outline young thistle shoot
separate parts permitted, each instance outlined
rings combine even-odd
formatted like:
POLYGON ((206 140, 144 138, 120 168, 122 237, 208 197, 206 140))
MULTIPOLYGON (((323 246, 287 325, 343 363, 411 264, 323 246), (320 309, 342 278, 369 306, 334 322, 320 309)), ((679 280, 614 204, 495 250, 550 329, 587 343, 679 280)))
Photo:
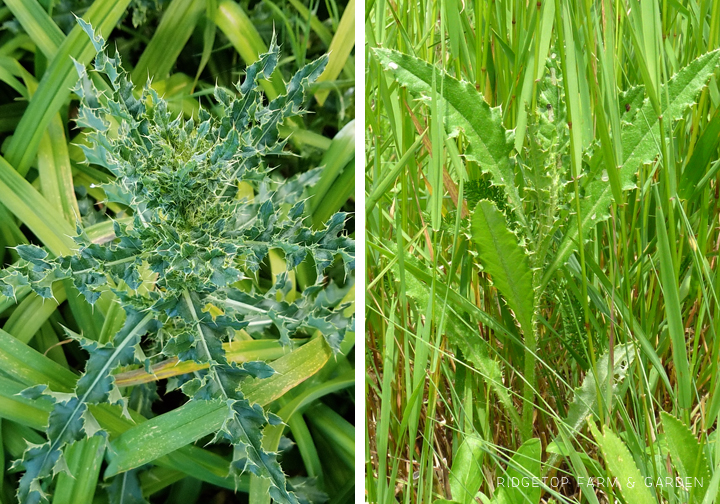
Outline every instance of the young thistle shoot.
POLYGON ((53 400, 45 444, 29 447, 16 464, 25 469, 17 494, 21 504, 44 502, 52 476, 68 468, 63 459, 63 446, 103 432, 87 406, 100 403, 125 404, 111 372, 118 367, 148 362, 145 353, 208 364, 208 369, 184 380, 182 391, 193 401, 221 400, 227 404, 228 418, 214 438, 234 445, 231 473, 237 475, 246 470, 269 480, 271 497, 280 503, 298 503, 297 497, 289 490, 276 454, 262 449, 262 431, 266 424, 277 424, 281 419, 247 400, 238 387, 246 377, 267 378, 275 372, 266 362, 232 363, 226 360, 222 344, 241 328, 256 336, 275 331, 284 345, 291 345, 291 335, 319 330, 336 353, 346 331, 352 329, 353 319, 343 315, 340 290, 325 281, 324 271, 340 256, 347 275, 354 272, 354 242, 344 234, 345 213, 334 214, 323 229, 313 230, 306 225, 305 192, 320 177, 318 168, 287 180, 273 178, 265 159, 283 154, 285 141, 278 136, 278 124, 301 113, 308 87, 322 72, 328 60, 325 56, 300 69, 288 83, 286 93, 265 104, 258 80, 269 78, 279 62, 279 48, 273 39, 269 51, 249 67, 236 93, 216 88, 217 113, 200 108, 197 121, 172 116, 165 101, 146 83, 138 98, 117 54, 112 58, 105 52, 104 41, 84 20, 78 20, 90 37, 97 52, 94 70, 107 79, 90 79, 84 65, 75 62, 80 78, 74 90, 81 102, 76 124, 87 129, 90 146, 81 145, 89 163, 104 167, 116 177, 104 187, 108 200, 124 205, 133 213, 132 225, 114 224, 116 239, 105 246, 89 242, 78 225, 77 252, 72 256, 52 258, 44 249, 29 244, 16 247, 21 261, 0 273, 0 292, 10 297, 27 284, 44 299, 52 297, 52 282, 68 278, 92 305, 104 291, 112 290, 126 313, 125 323, 109 343, 96 342, 68 331, 90 355, 73 394, 57 395, 42 386, 25 391, 27 397, 53 400), (307 259, 314 262, 318 280, 290 301, 286 296, 291 286, 288 274, 280 274, 270 290, 239 288, 238 280, 253 278, 271 249, 283 251, 288 272, 307 259), (253 198, 239 197, 240 184, 252 186, 253 198))

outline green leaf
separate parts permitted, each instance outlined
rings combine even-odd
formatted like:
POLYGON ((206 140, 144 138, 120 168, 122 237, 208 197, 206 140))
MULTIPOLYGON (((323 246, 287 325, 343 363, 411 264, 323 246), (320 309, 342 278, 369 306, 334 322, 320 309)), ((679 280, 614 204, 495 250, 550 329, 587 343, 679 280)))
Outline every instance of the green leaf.
MULTIPOLYGON (((37 152, 38 147, 47 126, 69 96, 71 88, 77 80, 77 76, 72 59, 84 63, 89 61, 96 51, 80 26, 76 26, 64 40, 53 57, 7 147, 6 160, 22 175, 26 174, 37 152)), ((109 35, 128 6, 130 0, 96 0, 85 14, 85 18, 100 32, 109 35)))
POLYGON ((702 502, 707 490, 705 483, 710 481, 710 468, 703 447, 689 428, 680 421, 666 412, 661 412, 662 423, 666 436, 669 450, 676 468, 680 477, 685 478, 690 478, 693 483, 690 491, 692 496, 691 502, 702 502))
POLYGON ((201 0, 173 0, 165 9, 160 23, 133 70, 131 80, 137 84, 143 83, 147 80, 157 80, 166 78, 175 64, 178 56, 192 34, 198 21, 205 10, 205 2, 201 0))
POLYGON ((592 420, 589 424, 594 437, 602 451, 607 466, 612 476, 616 478, 622 495, 627 502, 635 504, 652 504, 656 502, 649 489, 644 483, 644 479, 637 467, 631 454, 619 437, 610 430, 603 427, 604 433, 600 433, 592 420))
POLYGON ((323 205, 326 199, 334 196, 329 190, 344 171, 354 171, 354 165, 350 164, 355 154, 355 121, 351 120, 335 135, 329 148, 323 156, 320 165, 324 167, 319 181, 310 189, 311 198, 309 206, 315 224, 320 225, 341 208, 342 204, 335 208, 326 208, 320 215, 315 215, 318 208, 323 205))
POLYGON ((193 84, 192 88, 194 89, 198 81, 212 54, 216 36, 217 27, 214 21, 217 9, 217 0, 207 0, 205 8, 205 27, 203 31, 203 50, 193 84))
POLYGON ((21 342, 3 330, 0 330, 0 367, 3 372, 27 387, 43 384, 47 385, 55 392, 69 392, 73 390, 77 377, 74 373, 46 357, 41 353, 21 342))
POLYGON ((497 208, 494 202, 482 199, 475 208, 472 219, 473 242, 477 245, 480 261, 485 271, 491 275, 494 284, 503 296, 512 310, 526 337, 533 335, 534 301, 533 277, 526 252, 518 243, 517 238, 508 229, 505 217, 497 208))
POLYGON ((465 504, 475 504, 475 496, 483 480, 482 470, 483 444, 483 440, 479 438, 474 434, 469 434, 464 437, 453 459, 453 463, 449 475, 450 486, 453 500, 465 504))
POLYGON ((35 293, 33 293, 22 301, 8 319, 3 327, 4 330, 11 334, 23 343, 28 343, 42 326, 57 309, 59 305, 66 300, 66 293, 61 283, 55 285, 52 292, 53 296, 53 300, 46 299, 35 293))
MULTIPOLYGON (((598 359, 596 365, 598 376, 596 377, 592 370, 588 371, 581 386, 574 391, 573 399, 568 410, 567 416, 563 421, 569 429, 567 433, 571 438, 583 427, 589 415, 598 416, 598 389, 602 398, 605 398, 608 385, 608 372, 610 372, 610 355, 607 351, 603 356, 598 359)), ((612 369, 613 383, 613 398, 618 387, 625 377, 630 366, 634 362, 635 350, 632 344, 615 345, 613 354, 614 364, 612 369)))
POLYGON ((26 387, 18 382, 4 377, 0 377, 0 417, 32 428, 38 430, 44 430, 47 426, 48 415, 53 406, 45 401, 39 401, 22 397, 21 393, 26 387))
POLYGON ((681 176, 678 192, 680 197, 688 199, 699 190, 698 184, 705 175, 707 166, 713 159, 720 139, 720 109, 716 109, 714 114, 703 131, 697 142, 681 176))
POLYGON ((75 245, 71 237, 75 234, 73 227, 62 219, 54 207, 4 159, 0 156, 0 202, 30 228, 33 232, 48 248, 55 255, 67 255, 75 245))
MULTIPOLYGON (((235 491, 235 480, 228 476, 228 463, 225 459, 216 454, 195 446, 185 446, 154 461, 156 465, 181 471, 188 475, 201 479, 215 485, 235 491)), ((113 438, 134 427, 139 423, 147 421, 143 417, 131 411, 132 420, 129 420, 121 415, 119 408, 106 405, 91 405, 89 409, 99 423, 113 438)))
POLYGON ((405 166, 409 161, 415 157, 415 154, 422 144, 424 135, 420 135, 408 149, 403 154, 391 169, 387 171, 383 178, 375 183, 371 190, 368 186, 369 195, 366 198, 366 213, 370 213, 378 202, 389 190, 394 183, 405 166))
POLYGON ((38 151, 38 169, 42 194, 54 208, 60 212, 65 221, 73 225, 79 220, 81 215, 75 195, 72 171, 68 151, 68 147, 63 124, 59 114, 56 114, 50 123, 46 132, 41 141, 38 151))
MULTIPOLYGON (((330 56, 329 62, 322 75, 318 78, 318 82, 327 81, 331 81, 337 78, 345 65, 355 45, 355 0, 350 0, 346 5, 341 19, 337 27, 336 32, 328 49, 330 56)), ((322 107, 329 93, 326 89, 315 93, 316 100, 322 107)))
MULTIPOLYGON (((659 122, 651 104, 647 99, 634 118, 633 122, 624 125, 621 135, 623 150, 623 161, 619 171, 621 187, 624 191, 635 188, 634 177, 640 165, 651 162, 659 155, 660 135, 659 122)), ((720 61, 720 49, 702 55, 682 69, 663 86, 660 93, 663 119, 666 124, 681 119, 686 110, 695 102, 699 93, 705 86, 720 61)), ((581 217, 583 233, 589 233, 597 223, 609 218, 609 207, 612 201, 612 191, 610 185, 601 178, 590 181, 585 188, 585 195, 581 201, 581 217)), ((566 230, 551 265, 544 272, 542 285, 546 285, 555 271, 564 264, 579 243, 577 217, 571 216, 566 230)))
POLYGON ((52 59, 59 47, 65 39, 63 32, 58 28, 41 4, 35 0, 4 0, 5 5, 9 8, 28 35, 47 59, 52 59))
POLYGON ((540 478, 541 474, 540 470, 542 446, 540 440, 536 438, 532 438, 523 443, 514 454, 509 462, 505 475, 506 480, 503 485, 499 485, 499 496, 496 496, 499 502, 538 504, 540 500, 542 489, 538 486, 532 486, 532 478, 540 478), (523 478, 530 483, 526 486, 522 484, 516 486, 508 482, 518 480, 522 482, 523 478))
MULTIPOLYGON (((130 430, 112 442, 109 454, 109 464, 104 477, 108 477, 152 461, 183 446, 214 432, 221 428, 228 415, 228 408, 224 402, 217 400, 212 402, 192 401, 178 409, 150 420, 130 430)), ((322 338, 316 338, 287 355, 273 362, 272 367, 277 373, 268 379, 252 381, 243 386, 243 392, 250 401, 263 405, 267 404, 278 398, 320 370, 333 354, 322 338)))
MULTIPOLYGON (((657 244, 660 263, 660 283, 663 293, 668 332, 672 342, 672 357, 677 379, 678 399, 678 406, 689 411, 693 401, 692 381, 691 381, 685 329, 683 321, 678 282, 666 227, 666 222, 657 186, 654 186, 657 212, 656 220, 657 244)), ((670 205, 674 204, 671 200, 670 205)))
POLYGON ((326 197, 321 200, 313 211, 313 222, 316 228, 327 222, 334 213, 342 209, 349 199, 355 197, 355 161, 354 156, 341 168, 341 173, 333 182, 326 194, 326 197))
POLYGON ((97 487, 100 468, 105 450, 106 440, 100 436, 95 436, 76 443, 66 448, 65 456, 70 474, 63 473, 59 475, 53 496, 52 504, 91 504, 97 487))
POLYGON ((513 147, 502 124, 502 118, 499 108, 491 108, 472 83, 459 81, 435 67, 417 58, 393 50, 383 49, 373 49, 383 68, 395 78, 401 86, 405 87, 415 95, 427 100, 432 92, 433 76, 438 84, 442 82, 442 94, 447 112, 445 127, 449 134, 459 129, 463 131, 468 141, 468 147, 465 155, 478 163, 483 171, 492 174, 494 185, 503 186, 512 207, 523 226, 525 221, 521 200, 514 182, 515 176, 509 162, 509 155, 513 147))

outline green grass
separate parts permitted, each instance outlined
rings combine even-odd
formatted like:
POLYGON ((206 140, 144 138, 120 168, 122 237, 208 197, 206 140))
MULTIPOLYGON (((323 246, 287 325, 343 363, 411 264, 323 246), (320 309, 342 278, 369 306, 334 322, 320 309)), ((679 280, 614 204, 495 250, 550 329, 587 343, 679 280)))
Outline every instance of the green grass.
POLYGON ((609 1, 471 2, 440 0, 433 2, 369 2, 366 14, 366 229, 367 291, 366 306, 366 491, 369 502, 529 502, 713 503, 717 500, 720 465, 716 428, 720 409, 717 264, 720 103, 720 5, 714 2, 609 1), (668 477, 698 478, 704 485, 690 488, 644 483, 668 477), (503 485, 511 478, 540 477, 539 488, 503 485), (599 486, 596 478, 630 478, 637 486, 599 486))
MULTIPOLYGON (((279 126, 287 155, 268 158, 277 185, 319 167, 317 180, 303 193, 309 199, 303 221, 319 233, 332 215, 353 210, 354 136, 354 40, 346 35, 354 29, 354 2, 193 0, 83 0, 67 1, 7 0, 0 8, 0 175, 0 258, 3 293, 0 298, 0 502, 17 502, 18 486, 28 467, 20 464, 30 443, 42 446, 57 413, 52 402, 21 391, 44 384, 62 401, 69 400, 90 356, 77 341, 82 334, 84 347, 110 344, 125 322, 128 305, 124 294, 102 287, 93 306, 70 279, 48 283, 46 291, 19 284, 9 290, 6 273, 24 268, 29 254, 48 258, 73 255, 80 247, 73 238, 80 232, 86 244, 116 245, 114 222, 133 227, 133 207, 104 192, 115 175, 103 165, 84 163, 89 130, 78 124, 79 96, 73 90, 79 74, 73 59, 91 68, 97 49, 73 15, 84 18, 107 40, 111 54, 116 48, 139 93, 146 80, 165 101, 171 114, 196 122, 201 108, 215 115, 225 112, 213 96, 216 86, 233 91, 248 67, 269 49, 274 34, 282 48, 278 67, 260 86, 269 100, 285 94, 291 77, 301 68, 332 50, 326 70, 310 88, 302 107, 310 113, 292 117, 279 126)), ((210 443, 229 413, 224 401, 192 401, 171 388, 187 379, 212 375, 215 363, 207 359, 183 360, 158 352, 165 341, 147 335, 141 340, 148 361, 111 370, 128 410, 105 403, 91 404, 84 426, 87 437, 62 448, 67 471, 37 483, 51 503, 178 502, 271 502, 268 479, 247 471, 236 479, 228 469, 235 455, 230 443, 210 443)), ((293 347, 279 345, 277 329, 260 324, 268 330, 239 331, 222 348, 229 363, 266 362, 277 372, 270 378, 243 382, 242 394, 285 422, 264 427, 263 449, 280 452, 281 468, 301 502, 345 502, 353 492, 353 426, 354 335, 348 332, 336 355, 318 331, 305 329, 293 334, 293 347)), ((284 298, 291 307, 316 280, 315 268, 307 261, 291 269, 280 251, 273 248, 242 287, 263 296, 288 268, 291 288, 284 298)), ((320 278, 330 298, 347 303, 340 317, 351 318, 354 295, 353 277, 337 262, 320 278)), ((141 284, 136 291, 142 298, 157 288, 148 269, 139 273, 141 284)), ((251 199, 269 188, 239 185, 238 194, 251 199)), ((107 93, 110 86, 99 73, 91 72, 93 84, 107 93)), ((355 236, 351 220, 338 230, 355 236)), ((133 331, 143 337, 147 315, 133 331)), ((215 321, 218 306, 204 305, 215 321)))

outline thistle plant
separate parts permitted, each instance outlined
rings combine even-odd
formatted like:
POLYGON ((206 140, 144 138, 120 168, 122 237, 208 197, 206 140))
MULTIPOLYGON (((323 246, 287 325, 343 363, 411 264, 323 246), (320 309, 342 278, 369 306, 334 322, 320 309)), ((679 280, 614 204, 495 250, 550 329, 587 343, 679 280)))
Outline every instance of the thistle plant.
POLYGON ((267 102, 259 87, 260 79, 268 79, 279 62, 279 46, 273 41, 268 52, 247 68, 244 80, 236 86, 236 92, 215 88, 216 107, 211 111, 201 108, 197 118, 172 117, 166 102, 146 83, 138 97, 118 55, 108 56, 104 40, 79 18, 97 52, 93 79, 82 64, 75 63, 80 78, 74 90, 81 101, 76 125, 86 129, 88 144, 81 146, 89 162, 107 169, 115 178, 103 186, 109 201, 124 205, 132 214, 131 223, 114 222, 115 240, 102 245, 92 243, 77 226, 75 254, 56 258, 34 244, 16 247, 21 260, 0 273, 0 292, 10 297, 27 284, 43 298, 51 298, 53 282, 70 280, 90 304, 112 291, 125 314, 124 322, 107 341, 95 341, 66 330, 90 355, 73 394, 57 394, 43 385, 24 391, 26 397, 54 400, 44 445, 30 446, 16 465, 25 469, 17 494, 21 504, 45 502, 47 486, 54 475, 66 469, 62 448, 86 437, 104 434, 87 405, 103 403, 126 405, 111 373, 117 368, 134 364, 150 365, 156 356, 196 362, 207 367, 180 381, 182 390, 190 401, 222 400, 227 406, 227 419, 213 439, 234 445, 231 475, 248 471, 268 479, 273 500, 297 504, 298 498, 289 490, 276 454, 262 449, 263 428, 282 420, 245 398, 239 387, 247 377, 263 379, 275 373, 266 362, 229 363, 221 346, 240 330, 275 334, 283 345, 292 346, 291 335, 320 332, 335 353, 353 322, 341 313, 346 306, 327 294, 326 270, 339 257, 347 276, 354 270, 354 242, 344 234, 345 214, 336 213, 318 230, 306 225, 305 190, 319 177, 316 169, 286 180, 274 178, 267 157, 283 156, 286 140, 279 138, 278 125, 301 113, 308 87, 324 69, 328 57, 322 57, 299 70, 287 85, 287 93, 267 102), (272 249, 284 255, 287 271, 277 275, 271 288, 258 288, 258 271, 272 249), (299 293, 293 292, 289 273, 304 261, 314 266, 316 281, 299 293))
MULTIPOLYGON (((431 98, 434 82, 443 82, 443 95, 438 97, 449 110, 445 125, 448 135, 462 130, 468 141, 465 158, 478 164, 483 175, 489 178, 494 194, 488 189, 473 211, 470 235, 477 248, 484 271, 490 274, 497 289, 504 297, 523 335, 525 347, 522 436, 524 440, 532 437, 538 324, 538 308, 555 273, 578 249, 578 237, 585 239, 596 224, 609 219, 614 186, 618 193, 636 188, 634 175, 640 165, 653 162, 661 154, 657 138, 661 136, 661 120, 678 120, 694 104, 720 61, 720 51, 716 50, 702 55, 678 71, 662 88, 663 98, 659 115, 654 113, 654 104, 649 98, 642 101, 642 90, 628 91, 635 101, 624 114, 620 136, 624 156, 617 168, 607 168, 602 174, 598 142, 589 143, 584 152, 574 149, 569 109, 563 101, 569 91, 556 62, 550 57, 546 63, 546 75, 539 85, 538 105, 529 118, 527 147, 520 141, 518 161, 522 166, 525 196, 520 196, 510 161, 515 132, 504 129, 500 108, 491 108, 469 82, 460 81, 415 57, 386 49, 376 49, 375 54, 382 65, 401 85, 425 101, 431 98), (636 113, 647 119, 630 123, 627 118, 636 113)), ((688 365, 687 355, 676 355, 676 365, 681 376, 686 376, 688 365)), ((689 404, 689 381, 684 381, 680 393, 689 404)))

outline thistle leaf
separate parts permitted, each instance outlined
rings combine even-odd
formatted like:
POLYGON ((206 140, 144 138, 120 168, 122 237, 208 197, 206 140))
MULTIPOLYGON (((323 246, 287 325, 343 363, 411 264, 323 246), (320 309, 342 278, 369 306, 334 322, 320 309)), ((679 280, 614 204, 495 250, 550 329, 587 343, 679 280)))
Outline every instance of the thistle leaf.
POLYGON ((83 403, 98 404, 108 402, 114 386, 114 379, 110 374, 115 368, 135 363, 135 346, 140 342, 140 337, 150 329, 154 314, 146 314, 138 312, 130 308, 126 308, 126 319, 123 327, 115 336, 111 344, 101 345, 95 341, 88 340, 68 332, 71 337, 78 339, 81 345, 90 355, 86 367, 85 373, 78 381, 75 392, 81 399, 83 403))
POLYGON ((522 225, 526 225, 520 197, 514 183, 515 176, 509 162, 509 156, 513 147, 502 124, 502 118, 499 108, 491 108, 472 83, 460 81, 431 65, 417 58, 393 50, 383 49, 373 49, 383 68, 395 78, 401 86, 405 87, 416 96, 427 100, 432 93, 433 73, 437 83, 441 83, 442 97, 445 101, 448 114, 445 125, 448 133, 452 133, 458 129, 462 130, 468 141, 466 156, 479 164, 482 170, 491 174, 494 184, 503 187, 512 208, 522 225))
POLYGON ((680 477, 684 479, 689 478, 693 481, 701 481, 703 484, 692 485, 692 503, 698 503, 702 502, 707 489, 703 483, 710 480, 710 467, 702 446, 689 428, 680 421, 663 410, 661 414, 663 427, 666 435, 669 450, 673 461, 680 477))
POLYGON ((126 365, 135 362, 133 346, 147 330, 153 318, 152 314, 142 314, 127 310, 128 315, 124 326, 115 337, 112 344, 101 346, 96 342, 87 340, 81 336, 68 331, 69 336, 77 339, 90 354, 85 374, 78 380, 74 394, 60 396, 49 392, 44 388, 34 387, 25 392, 26 397, 47 397, 55 403, 49 417, 47 432, 48 441, 42 445, 29 448, 24 454, 20 464, 27 470, 20 480, 18 490, 18 498, 21 503, 36 503, 44 501, 43 481, 54 476, 62 465, 63 447, 98 432, 97 422, 90 421, 86 430, 86 422, 93 417, 87 411, 88 404, 110 402, 114 386, 114 379, 110 374, 112 370, 120 365, 126 365), (64 399, 54 402, 59 398, 64 399))
POLYGON ((512 310, 523 331, 527 335, 533 333, 534 301, 534 294, 531 271, 527 255, 518 243, 516 237, 508 230, 505 218, 493 202, 486 200, 481 200, 476 207, 472 219, 473 240, 478 247, 479 257, 485 271, 491 275, 494 284, 503 296, 512 310))
MULTIPOLYGON (((262 430, 268 423, 268 419, 260 405, 256 404, 251 405, 247 399, 228 401, 230 408, 229 414, 219 434, 232 443, 235 447, 233 461, 231 466, 236 475, 248 470, 254 474, 268 479, 270 483, 270 494, 275 501, 298 504, 297 497, 287 489, 284 475, 275 453, 266 452, 261 446, 262 430)), ((274 419, 270 422, 277 424, 274 419)))
MULTIPOLYGON (((635 115, 632 123, 626 123, 622 129, 621 138, 623 149, 623 161, 618 173, 622 189, 626 191, 635 187, 634 177, 640 165, 651 162, 659 155, 660 135, 659 120, 649 100, 646 100, 635 115)), ((695 103, 698 95, 705 86, 720 61, 720 49, 705 54, 684 67, 665 84, 660 92, 662 117, 666 124, 681 119, 686 110, 695 103)), ((580 211, 583 233, 587 233, 598 223, 609 218, 609 207, 612 201, 612 193, 610 184, 597 177, 586 185, 585 194, 580 203, 580 211)), ((566 230, 551 265, 545 270, 542 282, 544 286, 556 270, 564 264, 579 242, 577 217, 570 216, 566 230)))
POLYGON ((603 428, 603 433, 600 433, 595 425, 594 421, 589 421, 590 429, 604 456, 606 464, 613 477, 617 479, 622 494, 626 501, 638 504, 652 504, 656 502, 649 489, 643 482, 643 477, 636 465, 632 456, 628 449, 617 435, 609 429, 603 428))
MULTIPOLYGON (((608 385, 608 374, 610 363, 610 353, 605 353, 597 360, 596 367, 598 373, 597 378, 592 370, 587 372, 581 386, 575 390, 567 415, 563 422, 567 428, 569 437, 575 436, 587 421, 588 416, 598 417, 598 389, 604 399, 608 385)), ((614 364, 612 371, 613 380, 612 391, 612 396, 615 400, 617 391, 634 359, 635 353, 632 344, 615 345, 613 356, 614 364)))

